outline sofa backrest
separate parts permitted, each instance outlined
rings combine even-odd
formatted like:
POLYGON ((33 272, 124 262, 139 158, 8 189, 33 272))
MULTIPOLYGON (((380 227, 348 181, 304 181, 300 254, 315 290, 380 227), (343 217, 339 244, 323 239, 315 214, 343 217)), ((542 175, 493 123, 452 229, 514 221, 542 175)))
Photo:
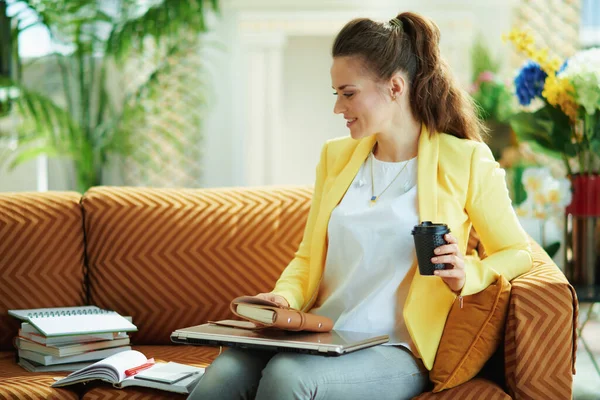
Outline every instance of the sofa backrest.
POLYGON ((84 242, 82 218, 80 203, 80 194, 72 192, 52 192, 48 193, 0 193, 0 350, 8 350, 13 348, 12 343, 20 325, 18 320, 8 316, 8 309, 53 307, 64 306, 80 306, 85 304, 84 273, 84 242))
POLYGON ((302 237, 313 191, 307 187, 238 188, 189 190, 183 189, 155 189, 112 187, 98 187, 88 191, 82 199, 89 268, 90 303, 131 317, 140 330, 131 337, 136 344, 170 344, 170 333, 176 329, 230 317, 229 302, 237 296, 269 291, 282 271, 292 259, 302 237))

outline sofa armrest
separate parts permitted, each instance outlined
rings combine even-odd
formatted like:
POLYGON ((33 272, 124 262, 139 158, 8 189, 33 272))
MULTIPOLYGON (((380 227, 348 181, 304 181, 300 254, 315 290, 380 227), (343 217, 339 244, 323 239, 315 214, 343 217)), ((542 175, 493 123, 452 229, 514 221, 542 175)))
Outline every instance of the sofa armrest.
POLYGON ((574 290, 558 267, 538 244, 531 240, 533 264, 531 271, 513 279, 510 303, 507 319, 505 338, 505 375, 509 393, 513 399, 539 399, 543 398, 562 399, 571 399, 577 342, 576 329, 578 310, 577 298, 574 290))

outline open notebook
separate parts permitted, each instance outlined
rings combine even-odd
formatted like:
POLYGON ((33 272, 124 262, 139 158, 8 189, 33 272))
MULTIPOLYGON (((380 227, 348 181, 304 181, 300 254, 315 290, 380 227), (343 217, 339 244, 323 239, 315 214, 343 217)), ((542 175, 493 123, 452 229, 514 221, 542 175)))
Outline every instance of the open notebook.
POLYGON ((71 307, 49 308, 18 310, 9 310, 8 314, 28 322, 47 337, 52 337, 74 335, 137 331, 137 327, 125 318, 114 311, 104 310, 94 306, 86 306, 82 307, 71 307))
POLYGON ((184 394, 190 393, 206 369, 172 362, 166 363, 156 363, 152 367, 143 370, 132 376, 127 376, 125 371, 144 365, 148 361, 145 355, 138 351, 130 350, 114 355, 75 372, 53 383, 51 387, 60 387, 95 380, 101 380, 111 383, 115 387, 120 389, 130 386, 138 386, 184 394))

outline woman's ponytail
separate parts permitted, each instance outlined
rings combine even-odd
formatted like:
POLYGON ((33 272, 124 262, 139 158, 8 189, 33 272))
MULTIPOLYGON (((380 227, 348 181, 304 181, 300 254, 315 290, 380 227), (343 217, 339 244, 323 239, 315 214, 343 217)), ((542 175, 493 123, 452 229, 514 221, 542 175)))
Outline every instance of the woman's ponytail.
POLYGON ((453 78, 447 65, 440 55, 439 45, 440 31, 433 22, 415 13, 404 12, 386 23, 379 23, 366 18, 350 21, 340 32, 336 38, 332 51, 332 56, 360 56, 367 67, 378 79, 385 80, 391 78, 394 73, 400 70, 406 73, 410 82, 410 104, 414 116, 426 125, 430 133, 443 132, 458 137, 481 141, 481 133, 487 130, 477 116, 474 103, 468 94, 460 88, 453 78))

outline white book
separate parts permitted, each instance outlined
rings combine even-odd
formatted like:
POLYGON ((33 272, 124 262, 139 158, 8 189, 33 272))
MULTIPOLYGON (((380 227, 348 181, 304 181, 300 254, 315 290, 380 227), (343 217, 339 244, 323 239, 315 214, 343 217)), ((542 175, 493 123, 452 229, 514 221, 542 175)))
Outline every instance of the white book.
POLYGON ((67 307, 20 310, 9 310, 9 314, 30 323, 42 334, 47 337, 51 337, 75 335, 84 335, 104 333, 125 332, 137 331, 137 327, 125 318, 114 311, 104 310, 94 306, 88 306, 84 307, 67 307))
POLYGON ((34 351, 35 352, 60 357, 70 356, 74 355, 102 349, 113 348, 124 346, 130 343, 129 337, 120 339, 103 341, 99 341, 87 343, 49 345, 45 345, 28 340, 24 338, 17 338, 17 349, 34 351))
POLYGON ((17 364, 26 370, 30 372, 71 372, 76 371, 90 365, 95 362, 85 362, 75 363, 61 364, 45 366, 36 362, 22 358, 20 358, 17 364))
POLYGON ((87 361, 94 361, 103 359, 110 356, 124 351, 131 350, 130 345, 121 347, 92 351, 76 355, 63 357, 57 357, 43 354, 27 350, 18 349, 18 353, 19 357, 34 361, 43 365, 50 365, 71 363, 87 361))
POLYGON ((47 308, 29 309, 9 310, 8 314, 17 318, 26 322, 30 317, 45 316, 72 315, 88 314, 89 313, 101 311, 100 307, 94 306, 80 306, 78 307, 63 307, 47 308))
POLYGON ((132 376, 127 376, 126 371, 148 363, 146 356, 138 351, 132 350, 114 355, 73 373, 53 383, 51 387, 60 387, 95 380, 102 380, 110 383, 115 387, 120 389, 130 386, 140 386, 184 394, 189 393, 203 374, 205 369, 177 363, 158 363, 132 376))
POLYGON ((127 338, 128 334, 124 332, 84 335, 61 336, 55 337, 47 337, 43 335, 29 323, 23 322, 19 331, 18 335, 28 340, 45 345, 58 345, 82 343, 120 339, 127 338))

